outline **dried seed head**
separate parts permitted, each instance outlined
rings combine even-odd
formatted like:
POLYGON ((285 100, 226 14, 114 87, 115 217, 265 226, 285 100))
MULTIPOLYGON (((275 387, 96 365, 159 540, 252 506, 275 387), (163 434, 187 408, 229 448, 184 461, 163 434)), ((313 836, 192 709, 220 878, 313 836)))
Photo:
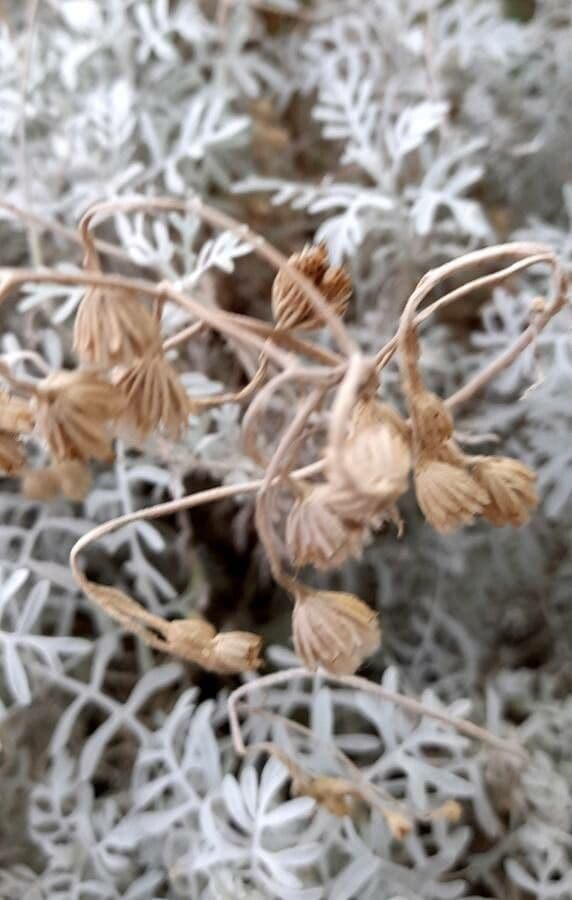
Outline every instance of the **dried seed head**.
MULTIPOLYGON (((307 246, 302 251, 291 256, 289 262, 295 269, 311 281, 320 291, 334 312, 341 317, 345 314, 351 295, 351 280, 343 267, 330 266, 326 249, 323 244, 315 246, 307 246)), ((309 329, 320 327, 323 323, 322 319, 315 311, 305 292, 291 277, 286 270, 280 270, 274 280, 272 291, 272 313, 277 326, 282 329, 304 328, 309 329)))
POLYGON ((415 489, 418 503, 427 521, 438 531, 444 533, 450 532, 464 524, 472 522, 475 516, 481 514, 489 499, 487 492, 462 468, 449 462, 431 460, 423 461, 415 467, 415 489))
POLYGON ((495 526, 501 527, 506 525, 519 526, 527 522, 531 510, 539 503, 535 487, 536 474, 525 465, 517 460, 506 457, 480 457, 471 462, 470 471, 475 480, 488 493, 489 501, 483 509, 482 515, 495 526))
MULTIPOLYGON (((342 451, 344 468, 340 467, 334 454, 330 452, 328 456, 328 477, 335 488, 364 495, 378 510, 392 505, 407 490, 411 459, 410 449, 403 428, 394 421, 393 416, 385 415, 383 406, 376 404, 377 409, 361 416, 353 426, 342 451), (372 416, 378 419, 371 424, 363 424, 372 416), (344 467, 351 476, 351 480, 347 477, 344 467)), ((337 512, 342 507, 336 506, 337 512)))
POLYGON ((105 367, 130 363, 134 358, 143 356, 151 347, 157 345, 159 340, 159 325, 140 299, 131 291, 114 288, 93 287, 86 290, 75 317, 73 347, 82 363, 105 367))
POLYGON ((123 400, 119 392, 100 374, 90 371, 78 370, 74 371, 61 371, 50 375, 38 385, 36 401, 37 411, 37 425, 55 459, 59 461, 71 459, 85 460, 92 458, 107 461, 113 458, 112 437, 107 424, 117 419, 123 409, 123 400))
POLYGON ((441 399, 433 393, 427 391, 423 391, 416 395, 411 404, 411 412, 417 454, 430 456, 437 455, 440 447, 452 438, 454 429, 452 417, 441 399))
POLYGON ((338 567, 349 557, 360 557, 367 530, 348 522, 343 521, 330 505, 329 499, 333 491, 329 485, 325 484, 310 488, 306 496, 294 503, 286 522, 286 545, 292 561, 298 567, 312 565, 320 569, 326 570, 338 567))
POLYGON ((333 591, 313 591, 299 591, 296 597, 292 621, 294 644, 297 655, 308 669, 313 671, 320 667, 335 674, 350 674, 356 671, 366 658, 378 648, 381 637, 376 614, 364 603, 352 594, 333 591))
POLYGON ((90 471, 88 467, 83 461, 77 460, 65 460, 54 464, 52 469, 58 480, 62 493, 69 499, 78 502, 84 500, 91 486, 92 479, 90 471))
POLYGON ((210 623, 198 618, 173 620, 168 623, 167 640, 170 650, 175 654, 191 661, 203 664, 203 659, 208 658, 208 649, 217 632, 210 623))
POLYGON ((10 397, 5 391, 0 391, 0 432, 6 432, 12 434, 26 434, 32 432, 34 425, 34 418, 33 411, 29 403, 20 399, 10 397))
POLYGON ((124 370, 117 382, 117 387, 125 399, 125 409, 122 421, 142 439, 146 437, 155 429, 162 428, 169 437, 177 438, 186 425, 191 407, 189 400, 177 373, 164 356, 161 350, 136 360, 124 370))
POLYGON ((250 632, 238 631, 218 633, 211 641, 206 659, 200 661, 204 668, 222 674, 235 674, 256 669, 261 665, 262 661, 259 655, 261 647, 261 637, 250 632))
POLYGON ((27 470, 22 473, 21 480, 21 489, 23 494, 27 499, 44 502, 51 500, 59 494, 60 490, 60 484, 59 479, 55 471, 51 468, 41 468, 34 470, 27 470))
POLYGON ((25 456, 22 448, 17 438, 10 434, 0 432, 0 472, 8 475, 12 475, 20 471, 25 463, 25 456))

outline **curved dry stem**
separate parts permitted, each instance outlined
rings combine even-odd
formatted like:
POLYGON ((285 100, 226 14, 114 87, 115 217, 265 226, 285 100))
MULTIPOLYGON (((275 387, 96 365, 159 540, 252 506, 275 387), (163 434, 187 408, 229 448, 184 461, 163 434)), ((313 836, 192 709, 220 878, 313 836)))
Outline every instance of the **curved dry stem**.
POLYGON ((140 196, 113 201, 106 201, 95 204, 85 213, 80 223, 80 233, 87 251, 93 245, 89 231, 94 219, 108 216, 120 212, 146 211, 148 212, 171 211, 195 213, 200 219, 214 227, 230 231, 240 240, 251 245, 253 252, 268 263, 277 271, 284 270, 308 297, 313 309, 328 327, 340 348, 348 356, 357 350, 357 346, 349 334, 342 320, 331 308, 317 287, 296 269, 283 254, 268 241, 245 224, 240 222, 229 215, 205 203, 198 196, 186 201, 165 197, 150 198, 140 196))
MULTIPOLYGON (((32 212, 24 210, 13 204, 4 200, 0 200, 0 209, 24 223, 34 227, 41 231, 48 231, 82 247, 83 243, 81 237, 75 229, 69 228, 61 223, 32 212)), ((131 261, 130 256, 123 250, 113 244, 100 240, 94 240, 95 248, 100 252, 108 256, 118 258, 125 261, 131 261)))
POLYGON ((250 405, 242 420, 242 447, 244 451, 256 464, 265 469, 268 464, 269 460, 262 455, 258 449, 256 439, 259 420, 264 413, 274 393, 285 383, 298 381, 313 384, 321 385, 326 389, 334 385, 343 375, 343 366, 333 371, 327 371, 316 369, 305 369, 293 366, 274 376, 259 392, 250 405))
POLYGON ((347 466, 344 454, 344 444, 352 412, 359 394, 359 390, 375 372, 371 360, 366 360, 359 354, 354 354, 349 361, 345 376, 338 390, 332 407, 330 419, 328 448, 333 466, 338 469, 343 479, 356 493, 363 493, 362 489, 357 485, 353 474, 347 466))
POLYGON ((295 668, 254 679, 242 685, 231 693, 227 702, 227 706, 231 735, 235 751, 240 755, 245 755, 247 748, 244 743, 238 717, 237 704, 253 692, 265 688, 278 686, 299 678, 315 678, 372 694, 382 700, 393 704, 416 716, 430 718, 452 728, 464 736, 500 751, 516 756, 524 763, 529 763, 529 756, 523 748, 498 737, 487 730, 466 720, 457 718, 441 710, 436 710, 415 699, 399 693, 387 690, 382 686, 356 675, 337 675, 323 671, 316 675, 303 668, 295 668))
POLYGON ((268 465, 256 499, 255 518, 257 531, 269 561, 273 578, 290 592, 295 584, 294 580, 284 574, 272 521, 270 500, 273 486, 289 475, 288 469, 299 438, 310 416, 322 400, 326 389, 322 387, 313 390, 299 409, 289 426, 285 430, 268 465))
MULTIPOLYGON (((80 556, 84 550, 101 538, 135 522, 151 520, 165 516, 172 516, 189 509, 227 498, 255 492, 262 486, 264 480, 258 479, 235 485, 225 485, 210 489, 188 496, 135 511, 115 518, 93 528, 76 541, 70 553, 70 566, 72 574, 78 586, 111 616, 129 630, 139 635, 145 642, 159 650, 167 651, 166 643, 158 635, 166 634, 167 620, 154 616, 132 598, 115 597, 111 594, 106 598, 102 596, 102 591, 111 590, 86 578, 80 567, 80 556)), ((323 463, 317 462, 291 473, 290 478, 302 479, 315 475, 322 469, 323 463)))
POLYGON ((524 349, 534 340, 538 333, 561 308, 565 300, 566 282, 565 274, 553 252, 546 245, 524 242, 515 242, 488 248, 468 254, 428 273, 423 277, 410 297, 401 316, 397 334, 376 356, 378 368, 387 364, 398 345, 403 349, 400 355, 400 366, 405 386, 413 384, 419 377, 416 357, 411 348, 411 331, 441 307, 458 299, 479 288, 496 284, 533 265, 540 263, 549 263, 553 271, 554 283, 554 296, 547 308, 514 344, 446 401, 450 408, 468 400, 477 393, 497 374, 513 362, 524 349), (475 279, 445 295, 416 317, 415 312, 426 297, 443 279, 468 267, 491 262, 507 256, 517 256, 517 261, 504 269, 475 279))
POLYGON ((196 318, 212 329, 254 348, 259 352, 264 350, 276 364, 283 367, 289 364, 291 357, 234 321, 226 313, 206 307, 164 282, 156 284, 144 279, 92 271, 73 273, 66 273, 52 269, 42 268, 41 270, 27 269, 0 269, 0 303, 14 289, 22 283, 50 283, 74 286, 79 285, 118 288, 127 291, 135 291, 159 300, 168 298, 192 314, 196 318))

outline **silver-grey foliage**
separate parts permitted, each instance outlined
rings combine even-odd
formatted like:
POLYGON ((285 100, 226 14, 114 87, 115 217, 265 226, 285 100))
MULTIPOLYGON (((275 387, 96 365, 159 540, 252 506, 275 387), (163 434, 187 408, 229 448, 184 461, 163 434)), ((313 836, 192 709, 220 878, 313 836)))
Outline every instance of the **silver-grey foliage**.
MULTIPOLYGON (((185 491, 185 477, 194 467, 221 481, 253 476, 253 464, 240 451, 238 411, 229 406, 193 419, 183 443, 174 449, 152 442, 139 454, 120 446, 114 467, 98 473, 84 505, 26 500, 7 482, 0 496, 0 740, 0 900, 442 900, 492 898, 567 900, 572 896, 572 587, 570 404, 572 373, 569 310, 565 311, 456 423, 466 438, 485 448, 497 441, 538 471, 541 505, 530 524, 514 532, 473 527, 443 539, 406 508, 404 540, 385 534, 337 580, 377 602, 384 629, 384 649, 369 675, 522 742, 533 760, 525 771, 429 719, 415 720, 386 703, 307 679, 255 698, 266 710, 306 722, 315 739, 303 748, 304 764, 317 774, 341 774, 335 746, 349 755, 367 780, 417 811, 422 823, 399 843, 376 811, 338 819, 307 797, 289 796, 287 771, 275 760, 236 758, 230 742, 224 692, 203 700, 181 664, 154 661, 149 650, 125 638, 76 592, 66 562, 73 541, 95 523, 185 491), (450 798, 460 802, 464 814, 457 824, 430 814, 450 798)), ((326 242, 333 258, 350 264, 355 287, 351 329, 368 351, 378 347, 394 328, 397 312, 423 271, 469 249, 511 237, 547 241, 572 269, 572 6, 568 0, 505 4, 497 0, 267 0, 262 4, 231 0, 222 24, 212 3, 195 0, 44 0, 31 27, 24 3, 4 3, 0 21, 0 227, 2 264, 81 265, 77 249, 54 231, 14 220, 9 204, 72 227, 90 202, 129 193, 203 195, 239 214, 258 211, 264 232, 284 249, 296 248, 312 234, 326 242)), ((269 284, 241 263, 250 250, 226 232, 206 240, 193 216, 169 215, 151 222, 144 216, 116 216, 105 235, 131 260, 213 304, 222 273, 240 272, 238 294, 263 312, 269 284)), ((91 561, 108 583, 129 584, 151 611, 167 615, 199 602, 203 587, 186 520, 138 524, 105 538, 91 561)), ((446 393, 508 344, 527 326, 542 283, 534 271, 463 313, 471 328, 445 321, 424 331, 422 365, 433 388, 446 393)), ((70 323, 82 292, 31 284, 4 322, 0 357, 18 374, 37 377, 69 356, 70 323)), ((283 722, 252 709, 242 724, 247 741, 272 739, 300 755, 300 743, 283 722)), ((194 372, 193 356, 179 356, 188 393, 216 392, 225 379, 214 365, 211 380, 194 372)), ((182 313, 166 305, 164 333, 181 326, 182 313)), ((269 654, 276 668, 296 662, 283 646, 269 654)))

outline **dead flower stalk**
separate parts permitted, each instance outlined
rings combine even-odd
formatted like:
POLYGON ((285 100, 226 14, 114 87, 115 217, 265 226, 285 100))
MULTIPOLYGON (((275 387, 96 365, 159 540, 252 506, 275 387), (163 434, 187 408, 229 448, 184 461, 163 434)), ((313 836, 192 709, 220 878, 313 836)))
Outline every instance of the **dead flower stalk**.
MULTIPOLYGON (((79 538, 70 554, 71 571, 80 588, 115 620, 152 647, 224 675, 258 668, 262 661, 259 636, 245 631, 218 632, 200 617, 171 621, 151 613, 125 591, 87 579, 80 558, 95 541, 127 525, 176 513, 233 496, 255 494, 257 530, 275 578, 291 594, 294 647, 306 669, 272 675, 242 686, 231 695, 228 707, 236 751, 246 753, 238 722, 237 704, 258 687, 276 685, 318 669, 332 682, 369 692, 416 715, 430 716, 468 736, 507 752, 523 753, 478 727, 386 690, 353 674, 378 647, 382 636, 375 612, 351 593, 314 590, 299 580, 299 570, 308 567, 330 571, 360 553, 373 531, 389 520, 401 523, 396 505, 412 481, 419 506, 429 525, 445 533, 481 517, 493 526, 521 526, 537 504, 534 473, 518 459, 466 455, 455 442, 453 411, 477 393, 526 349, 564 303, 567 285, 561 266, 547 246, 516 242, 470 253, 425 275, 407 301, 394 337, 372 357, 363 355, 342 319, 350 301, 351 282, 344 268, 331 266, 324 246, 306 247, 289 259, 248 227, 199 200, 136 197, 93 205, 80 223, 79 238, 85 252, 84 270, 78 274, 53 270, 0 270, 0 302, 29 282, 86 287, 75 321, 74 345, 80 364, 76 369, 50 373, 34 384, 19 382, 3 364, 0 375, 7 389, 0 397, 0 467, 8 476, 21 471, 23 493, 45 501, 60 492, 78 501, 90 485, 89 460, 111 461, 116 437, 127 426, 137 443, 160 431, 174 441, 184 432, 189 417, 219 403, 241 403, 244 448, 262 475, 250 481, 214 488, 112 519, 79 538), (270 302, 274 325, 206 306, 169 283, 104 272, 97 251, 108 249, 93 236, 93 226, 117 212, 159 214, 184 213, 198 217, 206 226, 230 231, 277 271, 270 302), (538 263, 552 269, 552 296, 513 344, 449 398, 438 398, 425 387, 420 364, 419 328, 439 309, 483 287, 492 287, 538 263), (248 384, 240 390, 190 400, 170 354, 206 330, 218 334, 241 353, 254 354, 248 384), (396 353, 408 420, 379 398, 379 375, 396 353), (156 310, 165 299, 180 306, 193 320, 178 334, 163 338, 156 310), (430 294, 452 276, 493 264, 498 270, 472 279, 419 310, 430 294), (32 470, 26 465, 26 444, 37 436, 48 449, 51 460, 45 468, 32 470), (337 353, 298 333, 324 326, 339 349, 337 353), (280 398, 280 425, 276 427, 276 398, 280 398)), ((406 832, 410 818, 382 801, 354 772, 351 779, 306 774, 272 744, 257 746, 280 757, 290 770, 297 790, 316 798, 334 812, 346 814, 356 797, 381 806, 395 835, 406 832)))

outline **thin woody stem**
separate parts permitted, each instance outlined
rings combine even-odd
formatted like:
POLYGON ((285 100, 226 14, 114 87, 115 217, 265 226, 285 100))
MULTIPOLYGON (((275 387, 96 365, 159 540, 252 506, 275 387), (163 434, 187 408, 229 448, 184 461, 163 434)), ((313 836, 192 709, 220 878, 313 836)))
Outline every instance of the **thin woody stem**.
POLYGON ((325 392, 325 388, 315 388, 306 399, 283 434, 269 463, 256 500, 255 520, 258 534, 266 552, 274 579, 286 589, 291 590, 294 585, 293 579, 285 575, 283 571, 279 553, 276 548, 276 539, 272 523, 271 511, 269 506, 270 492, 275 481, 288 475, 288 467, 293 450, 296 446, 298 437, 302 432, 311 414, 321 402, 325 392))
POLYGON ((433 709, 415 699, 399 693, 387 690, 382 686, 355 675, 337 675, 322 671, 317 675, 303 668, 295 668, 257 678, 242 685, 231 693, 228 699, 227 706, 231 735, 236 752, 243 756, 247 750, 241 732, 237 710, 237 704, 254 691, 281 685, 299 678, 318 678, 325 681, 372 694, 379 698, 402 708, 413 715, 430 718, 454 729, 461 734, 503 752, 517 756, 526 764, 529 760, 528 754, 520 747, 498 737, 487 730, 466 720, 457 718, 443 711, 433 709))
MULTIPOLYGON (((168 624, 167 620, 154 616, 133 599, 129 598, 128 614, 124 602, 114 602, 109 596, 104 603, 95 595, 100 586, 88 580, 81 570, 79 563, 80 554, 90 545, 103 537, 137 521, 145 521, 167 516, 171 516, 186 510, 227 498, 257 492, 263 484, 262 478, 235 485, 225 485, 199 492, 192 495, 131 512, 107 521, 89 531, 77 540, 70 553, 70 566, 72 574, 78 586, 90 596, 111 615, 125 627, 139 635, 150 645, 164 651, 168 649, 166 644, 152 632, 164 633, 168 624)), ((290 474, 291 478, 302 479, 318 473, 324 464, 318 462, 302 468, 290 474)))
POLYGON ((310 279, 301 274, 278 249, 248 226, 225 213, 206 204, 198 197, 183 201, 167 197, 149 198, 143 196, 114 201, 107 201, 93 205, 85 214, 80 224, 80 232, 87 248, 90 244, 89 229, 95 217, 107 216, 119 212, 146 211, 150 212, 163 211, 191 212, 214 227, 228 230, 241 240, 251 245, 253 252, 268 263, 277 271, 284 270, 308 297, 313 309, 329 328, 334 338, 344 353, 349 355, 357 350, 357 346, 347 331, 341 319, 331 308, 322 294, 310 279))
POLYGON ((167 297, 191 313, 206 325, 243 343, 254 347, 259 351, 264 350, 281 368, 290 363, 290 357, 278 348, 270 345, 263 339, 234 321, 224 312, 207 308, 165 282, 157 284, 148 280, 92 271, 73 273, 66 273, 51 269, 43 268, 41 270, 25 269, 0 269, 0 302, 16 287, 24 283, 52 283, 66 285, 79 285, 118 288, 128 291, 136 291, 154 298, 163 299, 167 297))

